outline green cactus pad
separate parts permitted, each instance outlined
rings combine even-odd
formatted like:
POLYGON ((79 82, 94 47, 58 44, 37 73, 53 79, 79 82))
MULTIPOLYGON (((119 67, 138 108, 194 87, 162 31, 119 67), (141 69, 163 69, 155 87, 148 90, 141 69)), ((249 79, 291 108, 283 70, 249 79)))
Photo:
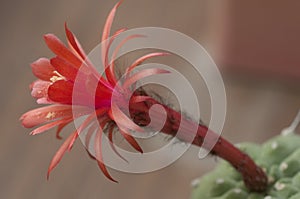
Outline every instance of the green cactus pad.
POLYGON ((253 158, 255 162, 265 170, 269 179, 269 183, 267 191, 264 193, 252 193, 247 190, 239 173, 228 163, 222 160, 215 170, 207 174, 200 179, 198 183, 194 186, 191 199, 272 199, 300 199, 300 136, 293 134, 289 134, 287 135, 282 135, 274 137, 262 145, 262 146, 251 143, 243 143, 238 145, 239 148, 253 158))

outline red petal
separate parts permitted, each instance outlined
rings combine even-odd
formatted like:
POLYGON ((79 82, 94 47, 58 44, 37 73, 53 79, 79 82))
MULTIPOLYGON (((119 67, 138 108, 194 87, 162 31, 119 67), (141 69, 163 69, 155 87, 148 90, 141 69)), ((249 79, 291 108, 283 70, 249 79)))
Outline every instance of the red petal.
POLYGON ((99 167, 104 174, 107 178, 114 182, 118 182, 112 178, 107 169, 104 163, 103 163, 102 146, 102 133, 103 135, 102 129, 99 129, 96 135, 94 146, 95 146, 95 153, 97 162, 99 167))
POLYGON ((75 135, 71 134, 69 136, 61 146, 52 159, 48 169, 47 175, 47 179, 49 179, 49 176, 52 170, 55 168, 62 158, 68 147, 70 142, 71 141, 73 136, 75 135))
POLYGON ((153 53, 150 53, 141 57, 132 63, 130 67, 127 68, 126 71, 127 74, 131 72, 135 67, 139 65, 146 60, 150 58, 158 56, 162 56, 169 55, 169 53, 163 52, 157 52, 153 53))
POLYGON ((72 64, 59 57, 55 57, 50 60, 51 63, 59 73, 60 74, 69 80, 70 80, 74 81, 77 75, 78 69, 72 64))
POLYGON ((127 162, 128 162, 117 150, 113 142, 113 133, 114 125, 111 125, 109 129, 108 137, 110 142, 110 145, 113 151, 122 159, 127 162))
POLYGON ((114 34, 110 39, 107 46, 105 53, 105 58, 104 63, 105 69, 105 73, 108 81, 113 84, 114 82, 115 84, 116 79, 115 75, 113 72, 112 74, 108 65, 108 55, 110 47, 113 42, 118 35, 126 30, 126 28, 122 28, 124 29, 121 29, 114 33, 114 34))
POLYGON ((68 105, 50 105, 52 106, 47 106, 39 108, 29 111, 21 116, 20 120, 22 120, 22 122, 23 126, 27 128, 31 128, 33 127, 49 121, 64 117, 72 117, 72 107, 68 105))
POLYGON ((74 66, 78 68, 81 67, 82 63, 82 61, 67 48, 55 35, 51 34, 48 34, 44 36, 45 41, 49 48, 57 55, 67 60, 71 63, 75 65, 74 66))
POLYGON ((32 71, 35 76, 40 79, 46 81, 50 81, 50 78, 54 75, 53 73, 55 69, 54 68, 50 63, 50 61, 46 58, 40 58, 31 64, 32 71))
POLYGON ((64 127, 68 125, 71 121, 70 121, 63 123, 59 125, 58 126, 56 133, 56 138, 58 139, 62 139, 62 136, 61 138, 60 133, 64 127))
POLYGON ((138 72, 134 74, 130 77, 124 82, 123 86, 125 89, 129 87, 131 85, 139 80, 152 75, 158 74, 171 73, 168 71, 163 69, 155 68, 152 68, 148 69, 143 69, 143 70, 138 72))
POLYGON ((132 147, 141 153, 143 153, 143 151, 141 147, 140 147, 138 143, 135 139, 130 133, 125 131, 125 129, 121 128, 120 127, 120 132, 122 135, 132 147))
POLYGON ((52 82, 40 80, 36 80, 38 81, 33 82, 30 87, 31 87, 31 93, 32 97, 39 99, 40 98, 47 98, 48 96, 48 89, 51 83, 52 82))
POLYGON ((72 101, 73 83, 64 80, 60 80, 55 82, 48 88, 48 93, 49 99, 55 102, 61 103, 64 104, 72 104, 72 101))
POLYGON ((64 119, 56 121, 49 123, 37 128, 30 133, 30 135, 36 135, 44 132, 59 125, 65 123, 70 122, 74 119, 72 118, 68 118, 64 119))
POLYGON ((153 99, 151 97, 147 96, 133 96, 131 100, 131 103, 137 103, 144 102, 150 99, 153 99))
POLYGON ((123 127, 129 129, 140 132, 143 132, 143 129, 132 121, 127 115, 120 110, 118 106, 115 105, 115 103, 113 103, 109 112, 109 116, 114 120, 119 127, 123 127))
POLYGON ((101 108, 97 110, 96 109, 95 114, 93 113, 88 116, 85 120, 79 127, 75 132, 76 132, 76 133, 73 138, 71 142, 70 141, 69 149, 70 151, 74 143, 83 130, 89 126, 97 117, 100 117, 107 112, 107 108, 101 108))
POLYGON ((102 53, 102 59, 104 62, 106 54, 105 56, 105 54, 107 50, 108 42, 106 41, 110 35, 110 34, 112 23, 113 22, 116 11, 116 10, 122 2, 123 1, 119 1, 112 9, 109 14, 106 20, 103 31, 102 36, 101 42, 104 42, 101 49, 102 53))
POLYGON ((112 78, 113 76, 114 78, 110 80, 110 83, 113 85, 115 85, 117 81, 114 74, 115 74, 114 67, 115 63, 114 63, 118 53, 121 48, 124 44, 130 40, 135 38, 144 37, 143 35, 133 35, 129 36, 122 40, 118 46, 117 46, 112 55, 112 56, 109 68, 107 69, 105 70, 108 70, 109 69, 111 74, 112 74, 112 78))
POLYGON ((117 36, 123 32, 127 30, 127 28, 124 28, 120 29, 113 34, 110 38, 109 43, 108 41, 107 47, 105 53, 105 62, 104 66, 107 67, 108 65, 108 53, 111 45, 117 36))
MULTIPOLYGON (((85 137, 85 146, 88 152, 88 150, 90 144, 91 138, 93 134, 97 128, 98 126, 97 122, 96 122, 92 124, 89 128, 87 133, 85 137)), ((90 153, 89 154, 92 156, 90 153)))
POLYGON ((81 57, 84 61, 86 56, 82 48, 74 34, 68 29, 67 24, 66 22, 65 25, 65 29, 66 35, 68 39, 68 41, 71 45, 71 46, 80 57, 81 57))

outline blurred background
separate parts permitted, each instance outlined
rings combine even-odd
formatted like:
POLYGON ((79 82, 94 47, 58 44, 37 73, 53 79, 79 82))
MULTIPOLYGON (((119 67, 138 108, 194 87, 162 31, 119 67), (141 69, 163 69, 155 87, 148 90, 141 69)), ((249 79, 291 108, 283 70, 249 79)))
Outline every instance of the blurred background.
MULTIPOLYGON (((64 21, 68 22, 69 26, 77 36, 88 53, 100 40, 101 33, 107 14, 116 2, 109 0, 62 0, 44 1, 32 0, 24 1, 12 0, 1 0, 0 5, 1 71, 1 107, 0 171, 0 198, 11 199, 24 199, 83 198, 87 199, 102 198, 146 199, 159 198, 168 198, 179 199, 188 198, 192 189, 191 181, 211 169, 216 163, 215 158, 197 159, 198 148, 191 147, 178 161, 164 169, 146 174, 128 174, 115 171, 110 171, 120 184, 112 183, 103 176, 97 167, 96 163, 87 156, 82 144, 78 142, 71 153, 67 153, 60 164, 54 171, 49 181, 46 180, 46 172, 52 156, 63 142, 55 139, 54 130, 32 138, 29 134, 30 130, 23 128, 18 120, 21 114, 37 106, 31 97, 28 85, 35 79, 28 64, 40 57, 52 57, 51 53, 43 42, 43 34, 53 32, 64 41, 64 21)), ((225 0, 221 1, 209 0, 163 0, 126 0, 119 9, 113 27, 113 31, 123 27, 131 28, 149 26, 157 26, 177 30, 191 37, 205 46, 220 68, 224 79, 227 95, 228 110, 223 135, 234 142, 252 141, 260 143, 277 134, 291 122, 300 107, 300 40, 300 16, 299 12, 300 2, 289 0, 284 1, 260 0, 245 1, 225 0)), ((204 121, 209 121, 209 98, 205 97, 201 103, 204 121)), ((71 127, 62 134, 65 138, 71 127)), ((181 62, 174 63, 171 59, 170 63, 177 65, 181 62)), ((202 85, 199 89, 200 99, 202 85)))

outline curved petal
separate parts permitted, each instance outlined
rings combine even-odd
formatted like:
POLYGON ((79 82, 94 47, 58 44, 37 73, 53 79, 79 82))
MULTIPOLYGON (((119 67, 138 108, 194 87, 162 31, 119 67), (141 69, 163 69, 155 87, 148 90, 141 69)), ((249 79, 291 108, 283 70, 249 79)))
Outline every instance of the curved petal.
POLYGON ((118 35, 126 30, 126 28, 122 28, 124 29, 121 29, 114 33, 114 34, 110 39, 107 46, 105 54, 104 67, 105 65, 105 73, 108 81, 111 83, 115 82, 116 80, 115 74, 111 72, 111 71, 108 64, 108 55, 110 47, 113 42, 118 35))
POLYGON ((50 62, 56 70, 56 71, 67 79, 70 80, 74 81, 77 75, 78 69, 72 64, 61 58, 57 56, 50 60, 50 62))
POLYGON ((71 121, 66 121, 66 122, 59 124, 56 132, 56 138, 58 139, 62 139, 62 136, 61 138, 60 133, 64 127, 71 123, 71 121))
POLYGON ((51 106, 47 106, 39 108, 29 111, 21 116, 20 120, 22 121, 23 126, 27 128, 31 128, 33 127, 49 121, 58 119, 64 117, 71 117, 72 115, 72 107, 68 105, 49 105, 51 106))
POLYGON ((44 132, 50 129, 60 125, 61 124, 70 122, 74 119, 71 117, 69 118, 67 118, 56 121, 49 123, 46 124, 33 130, 30 134, 31 135, 36 135, 44 132))
POLYGON ((108 138, 109 138, 110 145, 113 151, 122 159, 126 162, 128 163, 128 162, 117 150, 113 142, 113 135, 114 125, 111 125, 109 128, 108 138))
POLYGON ((61 57, 67 60, 71 63, 75 65, 74 66, 78 68, 81 67, 82 63, 82 61, 67 48, 55 35, 51 34, 46 34, 44 37, 46 43, 50 50, 51 48, 52 52, 61 57))
POLYGON ((157 68, 151 68, 149 69, 144 69, 134 74, 130 77, 127 79, 126 80, 123 85, 123 88, 127 89, 128 87, 139 80, 144 78, 150 76, 157 74, 164 74, 169 73, 171 72, 163 69, 157 68))
POLYGON ((83 122, 75 132, 77 133, 75 134, 74 135, 74 136, 68 148, 70 151, 74 143, 83 130, 88 127, 88 126, 92 124, 93 120, 94 122, 97 117, 100 117, 107 112, 107 108, 101 108, 97 110, 96 109, 95 113, 90 114, 83 122))
POLYGON ((114 19, 115 14, 117 9, 120 5, 122 2, 123 1, 119 1, 112 9, 109 14, 106 20, 106 23, 105 23, 102 35, 102 40, 101 38, 102 45, 101 50, 102 54, 102 58, 104 66, 106 66, 104 62, 105 62, 105 60, 107 49, 108 43, 107 39, 109 38, 112 24, 114 19))
POLYGON ((102 129, 99 129, 96 134, 95 142, 94 144, 95 148, 95 152, 96 160, 98 164, 99 167, 104 174, 107 178, 114 182, 118 182, 112 178, 107 169, 104 163, 103 162, 102 145, 102 137, 103 133, 102 129))
POLYGON ((138 143, 132 135, 123 128, 122 127, 118 129, 120 129, 121 136, 122 135, 132 147, 141 153, 143 153, 143 151, 139 144, 138 143))
POLYGON ((79 56, 83 60, 85 60, 86 56, 86 55, 80 44, 77 39, 75 35, 71 32, 67 26, 67 23, 65 23, 65 30, 68 41, 70 45, 79 56))
POLYGON ((73 88, 74 85, 71 82, 63 80, 61 80, 54 82, 48 89, 48 93, 49 99, 55 102, 59 102, 58 103, 71 105, 72 104, 73 88))
POLYGON ((130 73, 136 66, 140 65, 140 64, 148 59, 153 58, 151 57, 163 56, 170 55, 169 53, 163 52, 156 52, 154 53, 150 53, 141 57, 133 62, 126 70, 126 74, 130 73))
POLYGON ((109 112, 109 116, 115 121, 119 128, 121 127, 129 129, 140 132, 143 132, 143 129, 132 121, 125 113, 123 113, 117 105, 114 104, 116 103, 112 103, 112 106, 110 111, 109 112))
POLYGON ((35 76, 40 79, 46 81, 50 81, 51 77, 55 74, 53 72, 55 71, 54 67, 51 65, 49 59, 45 58, 40 58, 31 64, 32 71, 35 76))
POLYGON ((131 99, 131 103, 137 103, 144 102, 150 99, 153 99, 151 97, 147 96, 133 96, 131 99))
MULTIPOLYGON (((115 64, 115 60, 119 51, 125 43, 132 39, 137 38, 143 37, 145 36, 141 35, 135 34, 137 35, 131 35, 125 38, 120 42, 114 51, 112 55, 112 56, 108 69, 105 70, 108 70, 109 69, 111 74, 116 74, 115 73, 114 68, 115 64)), ((110 83, 113 85, 115 85, 117 81, 116 78, 115 78, 111 80, 110 79, 110 83)), ((112 76, 115 77, 114 75, 112 76)))
POLYGON ((48 89, 51 84, 51 82, 42 80, 37 80, 30 85, 31 91, 31 96, 37 99, 44 98, 48 98, 48 89))
POLYGON ((71 141, 73 136, 75 135, 71 134, 69 136, 61 146, 56 153, 52 159, 48 168, 47 177, 48 180, 50 175, 50 174, 52 170, 56 167, 61 160, 64 154, 67 150, 70 142, 71 141))

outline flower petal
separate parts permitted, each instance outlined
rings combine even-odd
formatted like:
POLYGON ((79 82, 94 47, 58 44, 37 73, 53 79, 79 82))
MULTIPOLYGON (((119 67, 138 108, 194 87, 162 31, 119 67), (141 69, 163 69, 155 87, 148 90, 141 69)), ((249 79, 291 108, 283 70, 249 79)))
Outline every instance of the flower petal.
POLYGON ((134 96, 131 98, 131 102, 129 103, 135 104, 133 103, 138 103, 148 101, 146 100, 153 99, 151 97, 147 96, 142 96, 138 95, 140 96, 134 96))
POLYGON ((102 129, 99 129, 96 135, 94 146, 95 146, 95 152, 96 160, 98 164, 99 167, 104 174, 107 178, 114 182, 118 182, 112 178, 107 169, 105 164, 103 162, 102 145, 102 137, 103 133, 102 129))
POLYGON ((61 138, 60 133, 64 127, 71 123, 71 121, 67 121, 67 122, 59 124, 56 132, 56 138, 58 139, 62 139, 62 136, 61 138))
POLYGON ((150 76, 157 74, 162 74, 169 73, 171 72, 163 69, 157 68, 151 68, 149 69, 144 69, 134 74, 130 77, 127 79, 126 80, 123 85, 123 88, 127 89, 128 87, 139 80, 144 78, 150 76))
POLYGON ((108 79, 111 84, 114 85, 115 85, 117 81, 114 74, 115 74, 114 68, 115 64, 115 61, 119 51, 122 47, 123 45, 124 47, 125 43, 132 39, 136 38, 145 37, 142 35, 134 34, 136 35, 131 35, 123 39, 118 45, 114 51, 112 55, 112 57, 108 68, 105 69, 110 71, 108 72, 111 74, 112 74, 113 79, 108 79))
POLYGON ((49 99, 55 102, 63 104, 67 104, 71 105, 72 103, 73 87, 73 83, 64 80, 60 80, 55 82, 48 88, 48 93, 49 99))
POLYGON ((112 149, 118 156, 126 162, 128 163, 128 162, 117 150, 113 142, 113 135, 114 125, 112 125, 109 127, 109 131, 108 136, 110 142, 109 142, 112 149))
POLYGON ((107 112, 107 108, 101 108, 97 110, 96 109, 95 113, 90 114, 83 122, 75 132, 77 133, 75 134, 74 135, 74 136, 71 142, 70 141, 69 150, 71 150, 71 147, 72 149, 74 143, 83 130, 85 129, 94 122, 97 117, 101 117, 107 112))
POLYGON ((68 41, 70 43, 70 47, 72 47, 75 51, 82 59, 83 60, 85 60, 86 56, 80 44, 74 34, 68 29, 67 24, 66 22, 65 24, 65 30, 68 41))
POLYGON ((40 79, 46 81, 50 81, 51 77, 55 74, 53 73, 55 69, 54 68, 50 63, 50 61, 46 58, 40 58, 31 64, 32 71, 35 76, 40 79))
POLYGON ((44 37, 46 43, 50 50, 51 48, 52 52, 61 57, 67 60, 71 63, 75 65, 74 66, 78 68, 81 67, 82 63, 82 61, 67 48, 55 35, 51 34, 46 34, 44 37))
POLYGON ((121 136, 122 135, 132 147, 141 153, 143 153, 143 151, 139 144, 138 143, 132 135, 127 131, 123 128, 122 127, 118 129, 120 129, 121 136))
POLYGON ((106 48, 105 55, 104 65, 105 67, 105 74, 107 78, 108 81, 112 83, 114 83, 116 79, 115 74, 111 72, 110 67, 109 69, 108 59, 108 55, 110 47, 113 42, 118 35, 126 30, 126 28, 122 28, 124 29, 121 29, 114 33, 114 34, 110 39, 106 48))
POLYGON ((49 105, 51 106, 47 106, 39 108, 29 111, 21 116, 20 120, 22 121, 23 126, 27 128, 31 128, 33 127, 49 121, 55 120, 64 117, 72 117, 72 107, 68 105, 49 105))
POLYGON ((109 111, 109 115, 111 119, 115 121, 119 128, 121 127, 129 129, 140 132, 143 132, 143 129, 132 121, 126 114, 122 112, 118 106, 114 103, 112 103, 111 110, 109 111))
POLYGON ((47 175, 47 179, 49 179, 49 176, 52 170, 55 168, 62 158, 64 154, 68 148, 69 144, 72 139, 72 137, 75 135, 71 134, 69 136, 61 146, 56 153, 52 159, 48 169, 47 175))
POLYGON ((120 5, 122 2, 123 1, 119 1, 112 9, 109 14, 106 20, 103 31, 102 36, 101 42, 103 42, 102 49, 101 48, 102 55, 102 59, 104 62, 106 55, 107 54, 105 54, 107 50, 108 43, 107 39, 109 38, 112 24, 114 19, 115 14, 117 9, 120 5))
POLYGON ((30 134, 31 135, 36 135, 44 132, 50 129, 60 125, 61 124, 70 122, 74 119, 72 117, 68 117, 70 118, 67 118, 59 120, 49 123, 46 124, 33 130, 30 134))
POLYGON ((42 80, 38 80, 34 82, 30 85, 31 91, 31 96, 37 99, 44 98, 48 98, 48 89, 51 84, 51 82, 42 80))
POLYGON ((72 64, 61 58, 57 56, 51 59, 50 62, 56 70, 57 71, 63 76, 69 80, 75 81, 75 79, 77 75, 78 69, 72 64))
POLYGON ((158 56, 162 56, 169 55, 171 54, 164 52, 157 52, 153 53, 150 53, 141 57, 133 62, 126 70, 126 74, 130 73, 135 67, 139 65, 143 62, 150 58, 158 56))

